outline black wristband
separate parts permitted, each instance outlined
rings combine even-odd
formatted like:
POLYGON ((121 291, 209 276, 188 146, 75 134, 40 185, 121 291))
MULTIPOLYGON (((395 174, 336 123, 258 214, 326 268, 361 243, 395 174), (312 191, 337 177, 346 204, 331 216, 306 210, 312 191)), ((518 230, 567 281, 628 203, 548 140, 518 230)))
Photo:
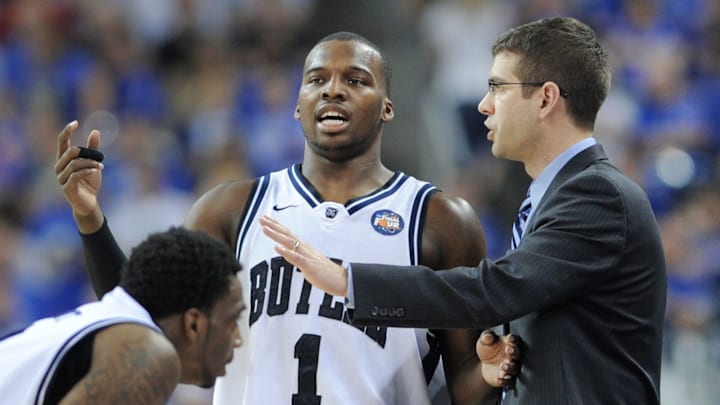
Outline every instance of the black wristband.
POLYGON ((98 298, 114 288, 120 281, 121 271, 127 260, 124 253, 117 243, 109 227, 107 219, 104 216, 102 226, 96 232, 89 234, 80 233, 83 247, 83 251, 89 277, 95 292, 98 298))
POLYGON ((86 238, 89 241, 97 237, 102 238, 103 236, 107 238, 109 236, 106 234, 110 233, 110 237, 112 238, 112 234, 110 232, 107 219, 106 217, 103 217, 103 222, 100 228, 96 231, 92 233, 86 233, 88 234, 83 233, 78 230, 78 232, 85 243, 86 238))

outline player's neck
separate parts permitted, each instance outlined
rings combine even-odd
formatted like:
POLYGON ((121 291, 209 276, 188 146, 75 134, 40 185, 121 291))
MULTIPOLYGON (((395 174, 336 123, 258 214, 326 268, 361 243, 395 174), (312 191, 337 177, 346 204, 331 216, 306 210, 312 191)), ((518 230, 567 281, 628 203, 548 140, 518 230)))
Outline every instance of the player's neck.
POLYGON ((394 172, 385 167, 379 160, 358 159, 341 162, 333 162, 328 160, 314 159, 305 159, 302 166, 302 174, 310 181, 325 201, 334 201, 343 204, 349 200, 370 193, 383 185, 393 176, 394 172))

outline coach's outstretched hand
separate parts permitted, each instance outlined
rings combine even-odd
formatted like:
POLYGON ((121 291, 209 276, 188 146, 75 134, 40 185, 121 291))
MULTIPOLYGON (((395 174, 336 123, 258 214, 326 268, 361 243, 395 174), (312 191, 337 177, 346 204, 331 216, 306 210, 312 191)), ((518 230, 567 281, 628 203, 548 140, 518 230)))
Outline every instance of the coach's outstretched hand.
POLYGON ((306 280, 316 287, 336 296, 347 296, 348 282, 347 270, 327 258, 313 247, 305 243, 277 221, 267 216, 263 216, 259 220, 265 234, 278 244, 274 249, 283 257, 302 271, 306 280))

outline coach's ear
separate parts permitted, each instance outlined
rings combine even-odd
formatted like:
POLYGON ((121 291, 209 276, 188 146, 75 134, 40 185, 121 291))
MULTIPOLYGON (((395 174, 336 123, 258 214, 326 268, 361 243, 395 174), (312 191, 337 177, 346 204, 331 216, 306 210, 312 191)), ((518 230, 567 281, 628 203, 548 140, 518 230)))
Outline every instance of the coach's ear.
POLYGON ((296 108, 294 113, 294 117, 296 120, 300 121, 300 113, 299 104, 296 104, 296 108))

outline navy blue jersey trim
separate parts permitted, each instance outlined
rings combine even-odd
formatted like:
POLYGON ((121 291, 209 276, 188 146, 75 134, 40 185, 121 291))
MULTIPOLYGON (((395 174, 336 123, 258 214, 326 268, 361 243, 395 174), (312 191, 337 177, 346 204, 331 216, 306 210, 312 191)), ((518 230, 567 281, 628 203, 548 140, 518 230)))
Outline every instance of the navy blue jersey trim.
POLYGON ((249 197, 246 203, 245 209, 240 219, 235 253, 238 260, 244 240, 250 227, 251 222, 257 214, 257 212, 264 196, 269 186, 271 175, 266 175, 255 180, 249 197))
POLYGON ((441 354, 439 346, 439 342, 432 332, 428 331, 426 334, 426 338, 428 343, 429 348, 428 353, 424 356, 422 360, 422 364, 423 370, 427 384, 429 384, 439 364, 441 354))
MULTIPOLYGON (((395 172, 393 176, 381 187, 367 195, 351 199, 344 204, 348 211, 348 214, 351 215, 366 206, 384 198, 396 192, 410 177, 401 172, 395 172)), ((303 175, 301 171, 301 164, 295 164, 288 169, 290 180, 293 186, 303 199, 305 199, 312 209, 324 202, 324 200, 315 188, 303 175)))
POLYGON ((410 265, 416 265, 421 264, 421 250, 423 229, 422 224, 424 224, 429 198, 432 194, 439 191, 436 187, 431 184, 426 184, 417 193, 412 206, 408 236, 409 240, 409 244, 410 265))
POLYGON ((54 375, 56 369, 62 359, 73 346, 83 338, 92 332, 98 331, 107 327, 118 324, 131 323, 142 325, 160 332, 160 330, 156 329, 145 323, 140 322, 138 319, 119 317, 117 318, 103 319, 87 325, 68 338, 65 343, 60 346, 45 373, 39 385, 34 404, 41 405, 44 403, 46 391, 49 383, 54 375))
POLYGON ((410 177, 400 172, 396 172, 394 176, 380 188, 369 195, 349 201, 346 205, 349 215, 351 215, 366 206, 389 196, 396 192, 410 177))
POLYGON ((290 168, 288 170, 289 177, 293 186, 301 196, 307 201, 311 208, 314 208, 320 204, 323 200, 315 188, 301 173, 301 164, 295 164, 290 168))

